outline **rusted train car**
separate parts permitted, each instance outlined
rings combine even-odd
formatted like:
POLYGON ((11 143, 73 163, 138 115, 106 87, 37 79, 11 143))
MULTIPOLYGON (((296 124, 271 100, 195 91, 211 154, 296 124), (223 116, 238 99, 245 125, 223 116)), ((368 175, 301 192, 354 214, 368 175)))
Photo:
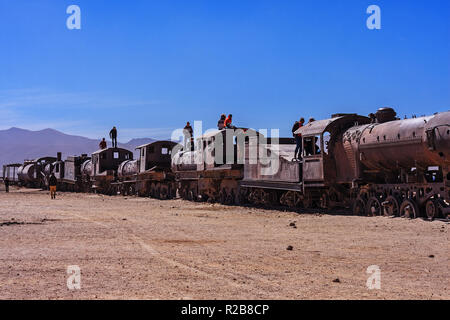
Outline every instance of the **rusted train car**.
POLYGON ((14 185, 19 183, 18 174, 18 169, 23 165, 19 163, 13 163, 9 164, 3 165, 2 170, 2 179, 3 181, 8 180, 10 184, 14 184, 14 185))
POLYGON ((130 159, 123 162, 119 165, 117 181, 111 183, 115 188, 117 194, 147 196, 160 199, 171 199, 176 197, 176 189, 175 176, 172 172, 171 167, 172 151, 178 144, 171 141, 157 141, 139 146, 135 149, 139 151, 139 159, 134 160, 130 159))
POLYGON ((21 186, 34 187, 45 188, 47 184, 47 180, 48 172, 45 170, 51 170, 51 164, 57 160, 55 157, 43 157, 33 160, 25 160, 24 164, 18 168, 17 174, 20 187, 21 186))

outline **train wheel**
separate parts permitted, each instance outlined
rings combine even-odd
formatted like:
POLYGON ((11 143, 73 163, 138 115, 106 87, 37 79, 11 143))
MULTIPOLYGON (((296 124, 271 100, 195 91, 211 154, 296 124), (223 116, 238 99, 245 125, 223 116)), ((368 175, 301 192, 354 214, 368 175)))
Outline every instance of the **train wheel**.
POLYGON ((168 196, 168 192, 167 187, 166 185, 161 185, 161 188, 160 197, 162 200, 166 200, 168 196))
POLYGON ((365 211, 366 211, 367 216, 378 216, 382 215, 383 209, 379 198, 375 197, 371 197, 367 202, 365 211))
POLYGON ((359 216, 364 215, 366 206, 366 202, 363 198, 359 197, 354 201, 352 211, 353 211, 353 215, 359 216))
POLYGON ((246 204, 248 201, 248 192, 247 188, 241 188, 239 191, 239 204, 246 204))
POLYGON ((418 217, 419 215, 419 210, 414 200, 410 199, 407 199, 403 201, 400 207, 400 216, 407 218, 414 219, 418 217))
POLYGON ((400 215, 399 212, 400 205, 398 199, 394 196, 388 196, 384 202, 382 203, 384 211, 384 215, 387 216, 398 216, 400 215))
POLYGON ((230 193, 227 193, 226 202, 227 205, 234 205, 235 201, 235 196, 233 191, 232 189, 230 193))
POLYGON ((226 190, 225 189, 221 189, 219 193, 219 200, 221 204, 226 204, 227 196, 226 190))
POLYGON ((161 197, 161 185, 160 183, 156 183, 155 188, 155 198, 160 199, 161 197))
POLYGON ((155 198, 156 196, 156 187, 155 183, 151 183, 149 189, 149 193, 151 198, 155 198))
POLYGON ((289 192, 284 193, 280 199, 280 204, 286 206, 291 207, 295 207, 296 203, 295 192, 291 191, 287 191, 289 192))
POLYGON ((439 214, 439 207, 437 201, 433 199, 430 199, 426 202, 425 207, 425 212, 428 219, 432 220, 438 216, 439 214))
POLYGON ((262 190, 258 188, 255 189, 254 188, 249 197, 249 201, 253 204, 258 205, 260 205, 262 201, 262 190))
POLYGON ((132 183, 129 187, 129 195, 133 196, 136 195, 135 187, 132 183))

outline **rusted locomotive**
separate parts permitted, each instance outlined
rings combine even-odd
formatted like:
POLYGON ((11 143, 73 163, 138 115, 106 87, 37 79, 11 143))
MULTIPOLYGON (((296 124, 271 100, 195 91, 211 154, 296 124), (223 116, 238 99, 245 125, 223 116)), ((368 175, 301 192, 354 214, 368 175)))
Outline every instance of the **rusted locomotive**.
POLYGON ((126 161, 133 160, 133 153, 127 149, 119 148, 106 148, 93 152, 90 160, 85 161, 82 165, 81 170, 82 178, 91 189, 93 191, 100 193, 111 195, 115 194, 116 190, 115 186, 111 184, 118 179, 118 169, 121 164, 126 161))
POLYGON ((171 170, 171 165, 172 151, 178 143, 170 141, 157 141, 136 147, 136 150, 139 150, 139 159, 133 160, 127 160, 121 163, 118 168, 118 180, 112 183, 115 188, 117 194, 147 196, 160 199, 171 199, 176 197, 176 189, 175 176, 171 170))
POLYGON ((87 154, 83 154, 80 156, 68 156, 66 160, 62 161, 62 156, 59 151, 55 162, 47 164, 45 171, 47 184, 46 185, 48 188, 48 181, 52 172, 57 179, 58 183, 58 190, 62 191, 81 192, 83 191, 86 192, 90 190, 89 180, 85 179, 82 174, 82 165, 90 159, 87 154))
POLYGON ((245 141, 251 138, 260 136, 256 131, 245 128, 238 129, 226 129, 209 133, 197 138, 195 151, 191 151, 190 145, 174 155, 172 162, 172 169, 176 176, 178 183, 178 190, 179 194, 183 199, 192 200, 198 200, 228 204, 236 204, 240 203, 239 184, 243 177, 244 159, 245 150, 244 152, 245 141))
MULTIPOLYGON (((299 129, 295 134, 301 134, 303 142, 302 161, 293 160, 295 145, 292 139, 282 138, 271 141, 258 134, 245 140, 245 148, 234 142, 234 159, 223 164, 223 153, 216 157, 217 147, 210 148, 217 137, 224 136, 230 129, 199 137, 196 151, 182 151, 174 157, 172 167, 177 176, 180 195, 187 199, 219 201, 223 203, 246 203, 265 205, 281 205, 289 207, 317 207, 326 208, 343 207, 352 208, 354 215, 393 215, 411 217, 426 216, 430 218, 447 216, 449 212, 450 192, 449 154, 450 150, 450 112, 445 112, 426 117, 399 120, 392 108, 382 108, 374 115, 367 117, 354 114, 337 114, 328 119, 312 122, 299 129), (268 160, 261 161, 261 155, 270 155, 268 160), (258 142, 252 146, 250 142, 252 138, 258 142)), ((230 143, 223 139, 223 149, 230 143)), ((243 133, 231 134, 236 137, 243 133)))

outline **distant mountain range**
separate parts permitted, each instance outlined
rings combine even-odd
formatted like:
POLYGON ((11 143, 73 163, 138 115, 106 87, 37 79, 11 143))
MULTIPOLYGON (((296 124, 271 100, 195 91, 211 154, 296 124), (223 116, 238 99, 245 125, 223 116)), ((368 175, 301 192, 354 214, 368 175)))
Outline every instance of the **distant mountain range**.
MULTIPOLYGON (((2 171, 2 165, 12 163, 23 163, 24 159, 33 159, 45 156, 52 156, 56 157, 57 152, 62 152, 63 159, 71 155, 90 154, 99 149, 99 144, 100 140, 90 139, 85 137, 66 134, 53 129, 46 129, 38 131, 32 131, 13 127, 6 130, 0 130, 0 171, 2 171)), ((135 152, 135 147, 144 144, 149 143, 156 140, 149 138, 139 138, 133 139, 126 143, 118 143, 119 147, 135 152)), ((112 145, 109 139, 108 148, 112 145)))

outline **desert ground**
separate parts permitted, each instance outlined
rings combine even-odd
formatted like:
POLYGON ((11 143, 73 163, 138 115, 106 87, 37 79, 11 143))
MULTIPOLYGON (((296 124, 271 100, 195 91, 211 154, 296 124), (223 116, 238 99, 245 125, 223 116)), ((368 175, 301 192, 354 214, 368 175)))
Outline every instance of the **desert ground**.
POLYGON ((190 202, 179 200, 162 201, 154 199, 90 194, 59 193, 56 200, 51 200, 47 191, 13 188, 10 193, 0 192, 0 299, 450 299, 449 254, 449 224, 445 221, 430 221, 383 217, 358 217, 311 212, 304 214, 283 211, 190 202), (365 284, 370 275, 366 271, 370 265, 379 265, 381 272, 381 289, 369 290, 365 284), (67 268, 74 265, 79 266, 81 273, 80 289, 69 290, 67 286, 67 268))

